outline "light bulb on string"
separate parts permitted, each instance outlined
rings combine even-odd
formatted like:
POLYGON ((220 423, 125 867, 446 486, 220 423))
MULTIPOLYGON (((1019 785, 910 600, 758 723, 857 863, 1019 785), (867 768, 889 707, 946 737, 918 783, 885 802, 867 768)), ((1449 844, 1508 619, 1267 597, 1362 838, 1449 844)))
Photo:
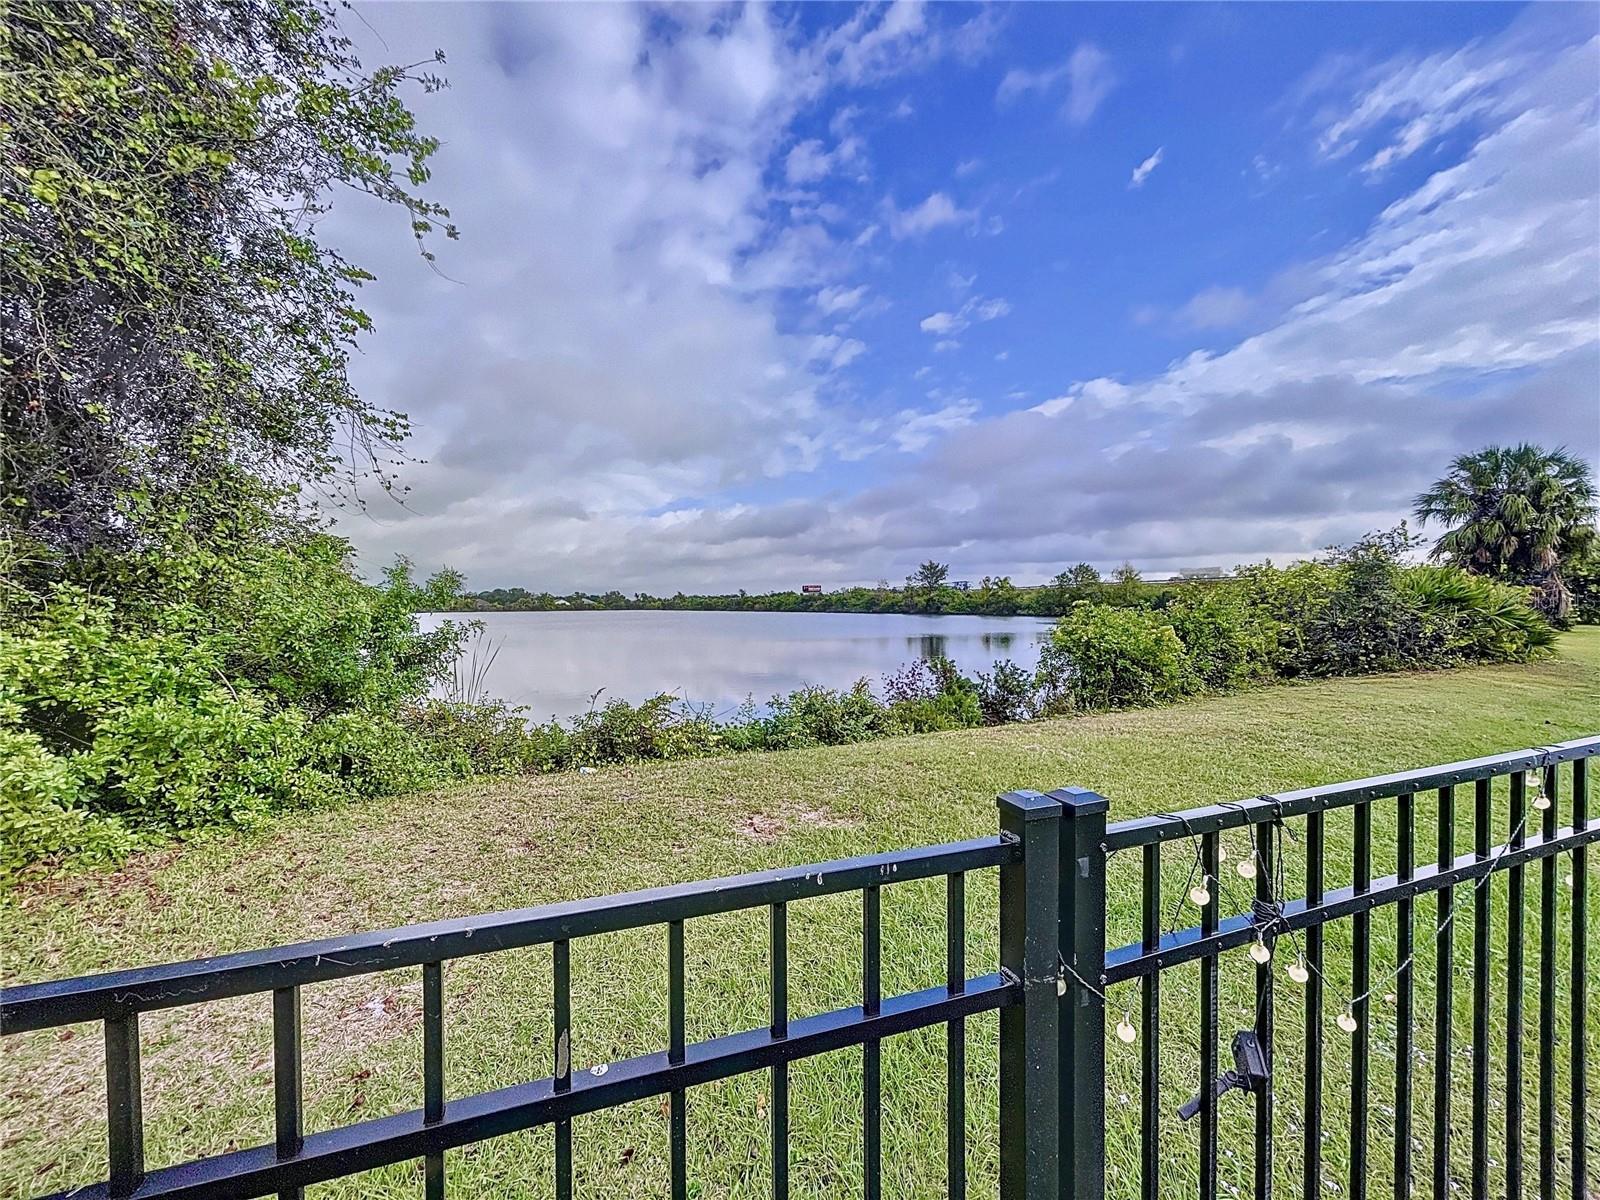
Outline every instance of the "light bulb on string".
POLYGON ((1131 1020, 1131 1013, 1125 1011, 1123 1018, 1115 1028, 1115 1033, 1118 1039, 1125 1044, 1131 1044, 1137 1039, 1137 1031, 1131 1020))
POLYGON ((1264 965, 1272 959, 1272 951, 1266 944, 1263 938, 1258 937, 1248 950, 1249 956, 1258 964, 1264 965))
POLYGON ((1211 895, 1207 887, 1209 876, 1202 876, 1201 881, 1191 888, 1188 894, 1190 901, 1198 907, 1204 907, 1210 903, 1211 895))
POLYGON ((1288 966, 1287 971, 1289 978, 1298 984, 1306 984, 1310 977, 1310 973, 1302 957, 1288 966))
POLYGON ((1528 787, 1532 800, 1532 808, 1543 812, 1551 807, 1551 799, 1544 793, 1539 772, 1535 771, 1527 771, 1528 787))
POLYGON ((1254 858, 1247 857, 1240 860, 1236 865, 1237 873, 1243 878, 1248 880, 1256 878, 1257 872, 1257 867, 1254 858))
POLYGON ((1359 1023, 1351 1010, 1347 1009, 1340 1013, 1336 1020, 1338 1027, 1345 1032, 1352 1034, 1358 1029, 1359 1023))

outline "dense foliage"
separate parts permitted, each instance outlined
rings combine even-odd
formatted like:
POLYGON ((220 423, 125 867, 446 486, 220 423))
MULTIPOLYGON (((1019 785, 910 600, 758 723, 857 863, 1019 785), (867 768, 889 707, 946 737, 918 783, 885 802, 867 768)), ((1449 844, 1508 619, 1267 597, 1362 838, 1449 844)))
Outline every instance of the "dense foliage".
POLYGON ((1534 587, 1537 607, 1556 620, 1565 622, 1573 613, 1574 595, 1563 574, 1569 569, 1581 573, 1596 554, 1597 491, 1588 463, 1561 448, 1551 451, 1526 443, 1511 447, 1491 447, 1455 458, 1448 474, 1415 499, 1417 518, 1447 526, 1433 549, 1433 557, 1477 574, 1534 587))
POLYGON ((356 581, 345 566, 346 545, 329 536, 313 536, 224 556, 194 547, 188 555, 119 557, 115 568, 130 577, 118 588, 59 582, 41 596, 12 588, 0 619, 0 825, 0 876, 38 857, 70 851, 103 857, 147 838, 214 825, 249 826, 278 809, 434 784, 460 768, 438 752, 409 712, 455 654, 464 630, 450 624, 428 635, 415 631, 413 606, 445 600, 455 581, 445 576, 418 587, 401 564, 376 588, 356 581), (160 597, 144 603, 119 597, 160 597))
POLYGON ((386 484, 385 457, 406 431, 404 417, 379 410, 355 394, 345 373, 347 351, 369 323, 353 295, 366 274, 314 240, 309 230, 336 185, 401 206, 420 239, 445 212, 416 194, 437 143, 418 133, 397 92, 410 79, 429 89, 441 81, 400 67, 363 74, 323 0, 11 0, 0 28, 4 170, 0 172, 0 245, 7 280, 0 315, 4 367, 0 515, 14 534, 71 560, 93 549, 145 546, 151 514, 182 511, 193 530, 261 495, 260 482, 291 487, 373 472, 386 484))

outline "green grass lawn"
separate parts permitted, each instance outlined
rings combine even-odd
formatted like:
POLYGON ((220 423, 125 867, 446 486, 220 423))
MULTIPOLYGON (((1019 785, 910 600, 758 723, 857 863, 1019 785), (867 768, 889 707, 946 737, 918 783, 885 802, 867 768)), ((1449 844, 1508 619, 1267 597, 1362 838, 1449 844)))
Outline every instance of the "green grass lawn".
MULTIPOLYGON (((1536 665, 1321 682, 1125 714, 921 736, 855 746, 606 769, 593 774, 493 781, 287 817, 266 831, 144 855, 121 869, 32 885, 8 898, 0 938, 7 985, 994 833, 996 793, 1081 784, 1111 798, 1111 820, 1553 742, 1600 730, 1600 629, 1565 635, 1556 658, 1536 665)), ((147 1157, 151 1167, 271 1140, 270 1000, 263 994, 143 1018, 147 1157)), ((35 1196, 104 1176, 102 1042, 96 1025, 0 1041, 0 1196, 35 1196)), ((421 1105, 421 974, 407 970, 305 989, 308 1128, 322 1129, 421 1105)), ((549 1074, 551 1060, 549 951, 541 947, 447 964, 447 1089, 458 1096, 549 1074)), ((661 1048, 666 1037, 665 931, 652 928, 573 944, 574 1068, 661 1048)), ((938 1029, 890 1038, 883 1049, 885 1195, 943 1195, 944 1040, 938 1029)), ((859 1050, 810 1059, 792 1067, 792 1184, 796 1197, 859 1194, 859 1050)), ((765 912, 691 921, 687 935, 689 1038, 766 1024, 765 912)), ((689 1098, 692 1194, 708 1197, 766 1196, 768 1079, 757 1074, 693 1090, 689 1098)), ((593 1197, 667 1195, 667 1118, 658 1100, 575 1121, 578 1195, 593 1197)), ((851 894, 791 905, 791 1004, 796 1015, 859 1003, 859 899, 851 894)), ((883 891, 883 984, 886 995, 943 982, 943 882, 933 879, 883 891)), ((453 1195, 549 1195, 552 1134, 540 1129, 448 1155, 453 1195)), ((996 1020, 992 1013, 969 1024, 969 1176, 974 1196, 995 1192, 996 1020)), ((1348 968, 1348 921, 1329 931, 1327 1196, 1345 1192, 1348 1040, 1330 1025, 1348 968)), ((1196 1086, 1195 968, 1183 968, 1164 980, 1165 1109, 1172 1111, 1196 1086)), ((1112 1195, 1137 1194, 1137 1048, 1108 1043, 1112 1195)), ((1430 1181, 1433 901, 1417 903, 1418 1194, 1430 1181)), ((1279 1170, 1286 1185, 1299 1172, 1299 990, 1283 979, 1278 990, 1279 1170)), ((1395 1029, 1380 997, 1373 1010, 1373 1162, 1387 1180, 1395 1029)), ((968 882, 968 961, 974 975, 994 968, 996 885, 992 872, 968 882)), ((1248 1193, 1251 1103, 1236 1093, 1223 1104, 1224 1184, 1248 1193)), ((312 1190, 316 1196, 421 1196, 421 1167, 410 1164, 312 1190)), ((1240 950, 1222 962, 1223 1036, 1251 1023, 1253 965, 1240 950)), ((1138 936, 1136 864, 1114 861, 1108 917, 1113 945, 1138 936)), ((1165 1143, 1164 1191, 1193 1195, 1195 1129, 1173 1121, 1165 1143)), ((1456 1046, 1469 1037, 1471 911, 1456 919, 1456 1046)), ((1537 1047, 1538 868, 1529 873, 1527 1045, 1537 1047)), ((1329 886, 1349 879, 1349 812, 1330 816, 1329 886)), ((1375 977, 1393 965, 1394 913, 1374 917, 1375 977)), ((1465 1168, 1467 1058, 1457 1057, 1456 1162, 1465 1168)), ((1378 809, 1376 875, 1394 870, 1384 808, 1378 809)), ((1558 944, 1563 1041, 1569 914, 1563 906, 1558 944)), ((1167 894, 1176 895, 1192 852, 1172 847, 1167 894)), ((1433 846, 1432 807, 1419 797, 1418 846, 1433 846)), ((1600 1046, 1600 988, 1590 983, 1590 1046, 1600 1046)), ((1460 849, 1470 846, 1470 796, 1458 806, 1460 849)), ((1505 935, 1504 878, 1495 886, 1497 947, 1505 935)), ((1138 1017, 1136 988, 1124 985, 1111 998, 1138 1017)), ((1600 1166, 1600 1114, 1583 1131, 1600 1166)), ((1560 1143, 1571 1146, 1563 1068, 1560 1143)), ((1530 1164, 1535 1066, 1527 1065, 1530 1164)), ((1600 903, 1591 903, 1590 941, 1600 938, 1600 903)), ((1239 831, 1227 848, 1237 858, 1249 844, 1239 831)), ((1503 967, 1492 991, 1503 1006, 1503 967)))

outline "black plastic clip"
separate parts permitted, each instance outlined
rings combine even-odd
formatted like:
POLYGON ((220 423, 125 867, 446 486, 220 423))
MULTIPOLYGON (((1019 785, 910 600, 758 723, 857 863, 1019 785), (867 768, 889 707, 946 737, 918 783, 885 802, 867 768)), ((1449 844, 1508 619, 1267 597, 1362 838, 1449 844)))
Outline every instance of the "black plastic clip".
MULTIPOLYGON (((1258 1096, 1265 1093, 1269 1081, 1265 1057, 1254 1032, 1245 1030, 1235 1033, 1232 1044, 1235 1066, 1217 1077, 1211 1089, 1213 1100, 1232 1090, 1247 1091, 1258 1096)), ((1200 1112, 1204 1098, 1204 1092, 1194 1097, 1177 1111, 1183 1121, 1189 1121, 1200 1112)))

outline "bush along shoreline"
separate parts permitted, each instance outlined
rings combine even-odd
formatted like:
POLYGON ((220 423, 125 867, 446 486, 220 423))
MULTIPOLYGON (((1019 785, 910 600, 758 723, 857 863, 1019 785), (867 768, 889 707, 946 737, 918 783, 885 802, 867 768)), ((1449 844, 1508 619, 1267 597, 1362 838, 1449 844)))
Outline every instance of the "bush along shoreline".
POLYGON ((722 720, 666 694, 635 705, 616 698, 566 722, 529 722, 526 712, 484 696, 467 654, 473 629, 460 623, 418 633, 413 611, 448 605, 461 583, 450 573, 416 584, 402 562, 377 586, 353 579, 341 540, 321 535, 264 545, 232 557, 170 553, 119 566, 140 576, 102 589, 63 583, 6 609, 0 623, 0 882, 53 866, 114 861, 131 850, 219 828, 250 828, 285 810, 425 788, 476 775, 549 773, 609 764, 852 743, 886 737, 1161 704, 1283 680, 1529 660, 1552 644, 1554 629, 1528 603, 1528 591, 1449 567, 1405 565, 1405 534, 1381 535, 1294 567, 1248 566, 1227 582, 1179 593, 1157 607, 1080 601, 1060 617, 1032 673, 1006 660, 969 679, 944 659, 914 663, 885 677, 876 691, 865 678, 849 688, 803 687, 722 720), (114 604, 106 595, 164 595, 149 608, 114 604), (429 698, 430 688, 453 678, 444 698, 429 698))

